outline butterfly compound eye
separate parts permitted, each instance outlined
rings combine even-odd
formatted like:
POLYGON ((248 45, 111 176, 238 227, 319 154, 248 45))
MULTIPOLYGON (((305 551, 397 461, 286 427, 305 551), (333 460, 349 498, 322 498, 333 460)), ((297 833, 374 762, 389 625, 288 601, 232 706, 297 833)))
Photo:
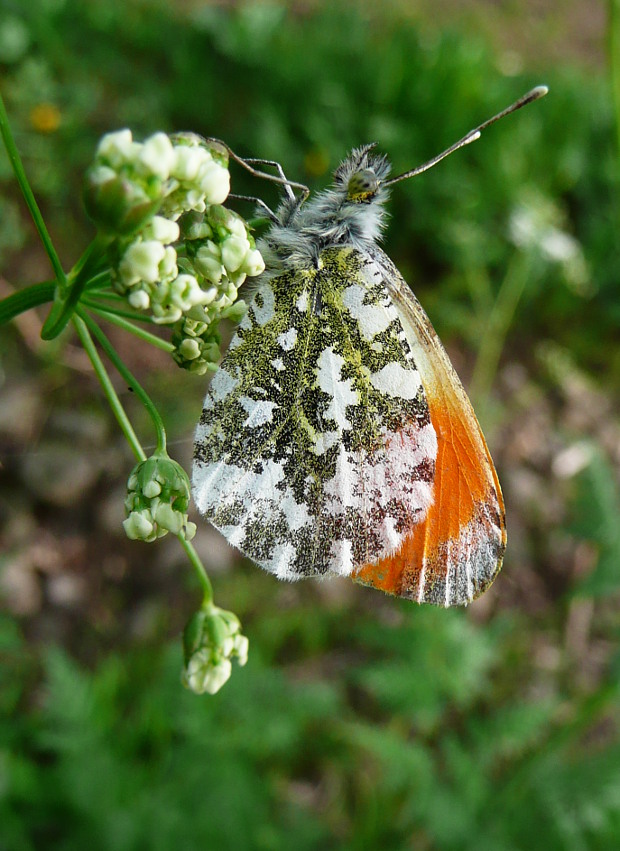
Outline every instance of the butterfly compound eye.
POLYGON ((363 169, 353 174, 349 180, 347 188, 347 196, 348 200, 356 202, 368 202, 376 193, 379 186, 379 181, 375 173, 370 169, 363 169))

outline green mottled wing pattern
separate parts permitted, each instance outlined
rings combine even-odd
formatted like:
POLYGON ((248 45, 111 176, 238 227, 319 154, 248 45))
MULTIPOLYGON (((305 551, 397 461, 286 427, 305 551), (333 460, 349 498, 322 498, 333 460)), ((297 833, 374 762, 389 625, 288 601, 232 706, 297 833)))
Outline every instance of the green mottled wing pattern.
POLYGON ((424 392, 399 316, 391 301, 385 279, 386 269, 358 249, 336 247, 323 250, 318 265, 260 279, 247 311, 207 395, 195 439, 194 496, 198 507, 234 546, 281 579, 333 573, 348 575, 361 565, 374 562, 397 549, 416 524, 423 519, 431 503, 437 443, 424 392))

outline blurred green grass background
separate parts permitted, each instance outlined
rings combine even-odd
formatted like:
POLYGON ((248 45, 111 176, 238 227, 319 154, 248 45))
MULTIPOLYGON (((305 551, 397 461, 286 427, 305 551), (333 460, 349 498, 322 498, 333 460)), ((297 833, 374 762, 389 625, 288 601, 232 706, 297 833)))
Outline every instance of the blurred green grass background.
MULTIPOLYGON (((620 844, 619 634, 620 518, 618 117, 613 108, 620 58, 605 46, 619 44, 614 8, 574 2, 546 14, 537 4, 371 3, 230 4, 38 0, 23 4, 0 0, 0 82, 26 168, 65 266, 72 264, 93 235, 79 201, 82 176, 102 132, 129 125, 137 135, 186 129, 223 138, 240 154, 278 159, 290 177, 320 187, 350 147, 376 140, 399 172, 425 161, 538 82, 550 85, 549 97, 497 125, 434 170, 394 189, 385 246, 422 301, 470 389, 496 461, 507 501, 509 542, 504 570, 491 590, 465 612, 419 608, 343 582, 283 584, 237 558, 203 523, 196 542, 213 574, 217 602, 239 614, 250 639, 250 661, 216 697, 199 699, 182 691, 179 633, 197 603, 198 593, 175 542, 141 546, 124 541, 120 524, 129 456, 72 337, 42 346, 37 336, 42 316, 26 315, 0 336, 0 536, 0 850, 97 849, 423 849, 616 849, 620 844), (583 22, 593 16, 600 29, 589 34, 583 22)), ((183 375, 165 358, 111 332, 118 348, 164 411, 178 458, 187 463, 205 382, 183 375)), ((0 157, 0 288, 4 293, 49 274, 5 160, 0 157)), ((235 172, 234 190, 277 201, 274 190, 235 172)))

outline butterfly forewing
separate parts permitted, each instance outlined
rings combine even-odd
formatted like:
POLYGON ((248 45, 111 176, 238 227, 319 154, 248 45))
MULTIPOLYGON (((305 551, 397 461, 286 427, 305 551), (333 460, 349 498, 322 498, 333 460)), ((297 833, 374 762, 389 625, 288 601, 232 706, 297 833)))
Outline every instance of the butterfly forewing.
POLYGON ((428 403, 405 328, 386 286, 384 271, 370 256, 350 248, 331 248, 322 252, 317 266, 262 279, 247 313, 211 386, 196 436, 194 492, 199 509, 244 553, 279 577, 293 579, 306 575, 350 574, 399 552, 430 510, 433 497, 437 442, 428 403))

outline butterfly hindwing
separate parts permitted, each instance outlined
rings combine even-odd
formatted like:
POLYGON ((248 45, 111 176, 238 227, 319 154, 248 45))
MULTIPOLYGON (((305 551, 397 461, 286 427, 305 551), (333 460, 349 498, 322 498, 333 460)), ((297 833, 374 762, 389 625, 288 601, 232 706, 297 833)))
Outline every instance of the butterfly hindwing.
POLYGON ((432 506, 437 443, 424 390, 404 328, 386 286, 381 268, 353 248, 330 248, 323 251, 317 265, 262 279, 219 371, 213 378, 196 436, 194 494, 199 508, 231 542, 259 564, 284 579, 332 573, 347 575, 398 551, 432 506))

